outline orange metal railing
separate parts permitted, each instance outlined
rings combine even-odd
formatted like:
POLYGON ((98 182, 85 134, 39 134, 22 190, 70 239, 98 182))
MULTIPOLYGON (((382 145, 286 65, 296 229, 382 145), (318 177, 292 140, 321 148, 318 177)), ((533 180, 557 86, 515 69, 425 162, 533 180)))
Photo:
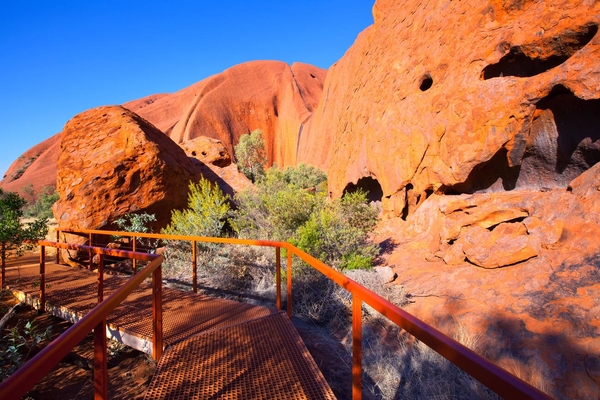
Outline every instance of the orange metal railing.
MULTIPOLYGON (((198 242, 276 247, 276 307, 281 310, 281 262, 280 257, 282 247, 287 253, 287 312, 290 319, 292 315, 292 257, 296 256, 350 292, 353 296, 352 315, 352 339, 353 378, 352 387, 353 399, 361 399, 362 386, 362 304, 366 303, 403 329, 408 332, 493 391, 505 398, 534 399, 549 399, 549 396, 515 376, 463 345, 364 287, 315 258, 294 246, 285 242, 190 236, 101 231, 95 230, 63 230, 62 233, 72 233, 89 234, 92 241, 92 235, 115 235, 131 237, 133 242, 138 238, 148 238, 168 240, 183 240, 192 242, 192 250, 198 242)), ((195 250, 192 258, 193 278, 193 289, 197 291, 195 250)))
MULTIPOLYGON (((362 394, 362 304, 366 303, 396 324, 433 349, 461 369, 504 398, 535 399, 550 399, 547 395, 461 344, 391 303, 320 261, 290 244, 284 242, 189 236, 89 230, 63 230, 62 233, 83 234, 88 235, 91 244, 95 235, 114 235, 131 237, 133 242, 138 238, 144 238, 170 240, 182 240, 191 242, 193 250, 198 242, 204 242, 274 247, 276 255, 276 307, 281 310, 281 295, 280 291, 281 281, 281 248, 287 251, 287 312, 290 319, 292 315, 292 259, 294 255, 302 260, 351 293, 353 297, 352 308, 352 348, 353 370, 352 393, 353 399, 360 399, 362 394)), ((197 290, 195 251, 192 251, 193 289, 197 290)), ((4 387, 0 385, 0 396, 4 387)), ((60 232, 56 233, 59 239, 60 232)))
POLYGON ((153 358, 159 359, 163 351, 162 324, 162 282, 161 265, 163 261, 163 256, 119 250, 44 241, 39 241, 40 249, 40 306, 43 310, 45 306, 45 246, 86 251, 99 255, 98 272, 98 305, 25 364, 0 384, 0 398, 8 400, 21 398, 77 345, 89 332, 94 331, 94 377, 95 399, 108 399, 106 323, 107 316, 120 304, 148 277, 152 274, 153 334, 153 358), (147 261, 151 261, 141 272, 130 279, 121 287, 104 300, 103 285, 103 259, 104 255, 123 257, 147 261))

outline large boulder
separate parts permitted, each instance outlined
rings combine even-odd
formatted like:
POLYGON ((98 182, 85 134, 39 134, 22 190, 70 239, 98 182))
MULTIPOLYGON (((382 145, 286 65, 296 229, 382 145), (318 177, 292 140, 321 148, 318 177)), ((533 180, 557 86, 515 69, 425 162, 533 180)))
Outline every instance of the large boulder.
POLYGON ((555 398, 594 398, 597 394, 600 375, 600 325, 597 316, 600 311, 600 286, 598 279, 600 263, 596 238, 600 236, 600 162, 571 182, 566 189, 553 189, 542 191, 520 190, 498 193, 481 193, 469 195, 432 195, 412 214, 404 220, 400 218, 384 220, 380 223, 377 240, 395 243, 395 248, 385 258, 398 275, 397 282, 403 285, 413 302, 405 309, 448 333, 461 329, 472 337, 479 337, 485 356, 535 385, 544 389, 555 398))
POLYGON ((361 33, 343 58, 330 68, 319 105, 303 131, 299 145, 298 161, 315 164, 328 172, 330 192, 339 197, 350 184, 378 192, 387 215, 405 216, 412 213, 430 193, 471 193, 482 190, 499 191, 514 189, 567 187, 568 182, 600 160, 600 43, 597 32, 600 21, 600 3, 581 1, 430 1, 378 0, 373 8, 374 24, 361 33))
POLYGON ((170 210, 187 206, 188 183, 199 179, 201 173, 179 146, 154 126, 136 114, 120 106, 107 106, 89 110, 74 117, 65 125, 60 142, 61 151, 58 161, 57 191, 60 198, 52 210, 61 228, 102 229, 115 227, 113 221, 126 213, 135 212, 145 212, 156 215, 155 229, 166 226, 170 219, 170 210))

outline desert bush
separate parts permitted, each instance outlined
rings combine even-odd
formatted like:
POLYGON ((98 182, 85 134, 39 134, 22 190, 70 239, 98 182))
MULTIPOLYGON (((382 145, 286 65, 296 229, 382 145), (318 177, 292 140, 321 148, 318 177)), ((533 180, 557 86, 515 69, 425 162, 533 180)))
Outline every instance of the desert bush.
POLYGON ((327 175, 322 171, 316 167, 302 163, 294 167, 288 167, 283 170, 283 177, 287 183, 293 183, 302 189, 315 188, 326 189, 326 184, 323 188, 323 184, 327 182, 327 175))
MULTIPOLYGON (((145 212, 141 213, 127 213, 120 218, 112 222, 121 230, 127 232, 152 233, 152 229, 148 227, 148 223, 156 221, 155 214, 149 214, 145 212)), ((158 240, 142 238, 137 238, 137 242, 153 253, 160 244, 158 240)), ((120 239, 117 237, 113 239, 120 239)))
POLYGON ((236 233, 242 238, 257 238, 269 240, 288 240, 294 237, 298 228, 308 221, 313 210, 325 201, 324 195, 311 193, 297 185, 286 180, 284 171, 274 167, 267 171, 265 177, 258 181, 256 187, 245 190, 236 194, 234 201, 237 207, 230 215, 230 224, 236 233))
POLYGON ((32 184, 23 187, 23 191, 30 197, 29 205, 24 210, 24 215, 28 217, 47 218, 53 218, 52 206, 60 198, 56 190, 55 186, 46 186, 43 188, 41 193, 36 194, 32 184))
POLYGON ((5 192, 0 188, 0 242, 8 249, 16 249, 19 253, 25 247, 36 241, 45 237, 48 231, 47 218, 39 218, 28 224, 21 223, 21 219, 24 214, 23 209, 27 201, 14 192, 5 192))
MULTIPOLYGON (((363 377, 370 382, 365 388, 369 393, 368 397, 378 399, 500 399, 497 395, 423 343, 413 338, 395 326, 383 325, 377 317, 364 324, 363 331, 363 377)), ((464 331, 455 335, 455 339, 462 340, 464 345, 476 351, 479 344, 476 336, 465 335, 464 331)))
POLYGON ((255 130, 248 134, 241 135, 239 142, 234 148, 235 157, 239 168, 253 183, 265 175, 265 166, 267 163, 267 158, 264 139, 263 139, 261 130, 255 130))
POLYGON ((366 269, 371 268, 373 259, 378 253, 378 248, 374 245, 370 244, 368 239, 377 222, 377 210, 367 204, 366 194, 361 191, 347 194, 341 199, 336 199, 322 205, 321 209, 312 213, 309 220, 298 229, 297 236, 291 240, 296 246, 333 267, 341 270, 348 269, 366 269))

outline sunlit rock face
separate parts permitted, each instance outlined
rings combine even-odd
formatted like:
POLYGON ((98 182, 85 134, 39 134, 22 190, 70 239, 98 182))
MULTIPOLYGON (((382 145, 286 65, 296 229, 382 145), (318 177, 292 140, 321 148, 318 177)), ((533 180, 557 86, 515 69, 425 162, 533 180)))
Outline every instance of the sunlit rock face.
POLYGON ((301 135, 298 160, 317 164, 328 171, 330 190, 333 196, 340 196, 346 188, 364 178, 372 178, 378 185, 386 215, 409 215, 432 193, 471 193, 481 191, 503 191, 518 188, 564 188, 574 178, 600 160, 600 40, 597 34, 600 15, 600 3, 590 1, 387 1, 377 1, 373 9, 374 24, 361 33, 342 59, 330 68, 319 105, 301 135))
POLYGON ((309 64, 295 63, 291 65, 278 61, 253 61, 234 66, 175 93, 169 95, 153 96, 123 105, 145 118, 171 137, 177 144, 203 136, 219 140, 230 155, 234 154, 233 148, 238 142, 241 135, 260 129, 264 137, 269 164, 276 163, 280 166, 293 165, 296 161, 298 139, 306 122, 318 104, 327 71, 309 64))
POLYGON ((132 112, 120 106, 108 106, 91 109, 76 116, 66 124, 61 137, 61 150, 58 161, 57 191, 60 197, 53 210, 61 228, 100 229, 114 227, 113 221, 128 212, 145 212, 157 215, 156 227, 163 227, 169 222, 171 208, 184 208, 187 204, 187 188, 190 181, 197 181, 201 175, 197 168, 180 147, 150 123, 132 112))

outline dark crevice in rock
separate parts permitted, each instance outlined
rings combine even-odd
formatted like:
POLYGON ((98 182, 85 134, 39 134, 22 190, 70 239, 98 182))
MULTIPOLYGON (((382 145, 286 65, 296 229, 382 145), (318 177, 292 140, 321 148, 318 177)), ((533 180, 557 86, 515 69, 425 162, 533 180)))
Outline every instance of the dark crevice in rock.
POLYGON ((570 181, 600 161, 600 100, 583 100, 578 98, 564 86, 558 85, 544 98, 537 103, 523 160, 520 184, 528 186, 534 185, 548 187, 566 187, 570 181))
POLYGON ((383 192, 381 186, 377 180, 371 177, 363 177, 358 180, 356 184, 350 183, 344 188, 343 194, 356 192, 357 190, 361 190, 367 194, 367 200, 370 202, 382 202, 383 192))
POLYGON ((468 177, 464 182, 445 187, 444 194, 461 194, 466 193, 471 194, 483 191, 507 191, 515 189, 520 172, 521 166, 516 166, 510 167, 507 158, 507 150, 502 148, 489 160, 474 167, 468 177))
POLYGON ((581 49, 591 41, 597 33, 598 29, 597 25, 591 23, 574 30, 566 30, 557 36, 532 43, 524 45, 510 46, 505 43, 501 46, 508 49, 508 53, 500 59, 498 63, 492 64, 484 68, 481 75, 484 80, 500 77, 514 76, 519 77, 531 77, 542 73, 558 66, 565 62, 576 52, 581 49))

